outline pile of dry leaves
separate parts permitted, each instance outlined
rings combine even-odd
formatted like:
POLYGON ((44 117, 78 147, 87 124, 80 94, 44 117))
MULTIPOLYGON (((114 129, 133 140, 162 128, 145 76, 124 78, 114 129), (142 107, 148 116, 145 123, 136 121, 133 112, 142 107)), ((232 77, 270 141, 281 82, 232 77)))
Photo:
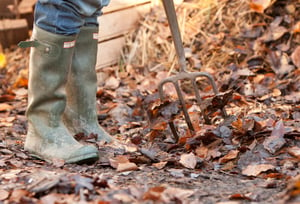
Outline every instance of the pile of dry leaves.
MULTIPOLYGON (((105 68, 99 72, 99 89, 97 93, 99 101, 99 121, 119 142, 115 144, 105 145, 98 142, 86 140, 97 145, 102 156, 97 163, 89 166, 67 165, 60 161, 55 161, 51 164, 30 158, 21 148, 26 132, 26 120, 23 114, 26 108, 28 51, 17 49, 7 52, 7 66, 0 69, 0 168, 0 202, 11 203, 149 203, 157 202, 166 203, 242 203, 252 202, 261 203, 293 203, 300 202, 300 5, 299 0, 188 0, 177 6, 177 13, 184 43, 189 72, 201 71, 210 73, 216 82, 221 94, 213 95, 212 86, 204 79, 200 78, 197 82, 203 102, 201 109, 209 118, 210 123, 205 122, 194 99, 191 84, 185 81, 180 82, 194 130, 190 131, 187 127, 173 86, 167 85, 164 90, 169 97, 163 101, 158 99, 157 86, 161 80, 178 72, 178 64, 166 17, 161 6, 155 8, 141 20, 139 28, 128 35, 122 55, 123 66, 105 68), (179 138, 173 138, 168 123, 174 121, 179 138), (222 109, 226 110, 228 116, 222 115, 222 109)), ((77 139, 85 140, 83 136, 77 139)))

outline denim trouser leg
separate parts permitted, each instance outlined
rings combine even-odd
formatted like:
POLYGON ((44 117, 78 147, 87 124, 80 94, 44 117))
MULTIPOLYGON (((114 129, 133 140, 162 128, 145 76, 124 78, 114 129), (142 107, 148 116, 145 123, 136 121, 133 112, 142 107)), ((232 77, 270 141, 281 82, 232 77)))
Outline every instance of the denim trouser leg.
POLYGON ((38 0, 35 10, 35 24, 42 29, 43 29, 52 33, 64 35, 70 35, 77 34, 82 26, 98 26, 97 17, 101 15, 101 11, 103 7, 109 4, 110 0, 38 0))

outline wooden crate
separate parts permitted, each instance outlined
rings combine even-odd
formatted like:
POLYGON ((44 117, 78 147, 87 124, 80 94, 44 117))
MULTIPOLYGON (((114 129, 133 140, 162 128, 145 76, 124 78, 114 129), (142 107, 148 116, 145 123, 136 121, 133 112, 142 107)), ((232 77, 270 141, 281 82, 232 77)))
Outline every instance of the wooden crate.
POLYGON ((22 0, 18 6, 18 8, 19 14, 21 18, 25 18, 27 20, 28 26, 31 30, 33 28, 34 14, 33 16, 34 11, 34 7, 37 1, 38 0, 22 0))
POLYGON ((15 17, 15 13, 12 10, 12 9, 14 5, 14 0, 0 0, 1 1, 0 6, 0 16, 1 20, 3 18, 11 18, 15 17))
POLYGON ((28 31, 28 27, 26 19, 3 19, 5 20, 0 20, 0 44, 1 44, 3 48, 8 48, 12 45, 16 45, 17 44, 21 41, 28 39, 29 35, 28 31))
POLYGON ((124 45, 125 41, 124 35, 133 29, 135 29, 139 21, 145 13, 149 12, 151 7, 151 0, 112 0, 110 5, 103 10, 103 15, 99 19, 100 28, 99 29, 99 41, 97 63, 96 68, 98 69, 112 65, 118 63, 120 56, 121 50, 124 45))

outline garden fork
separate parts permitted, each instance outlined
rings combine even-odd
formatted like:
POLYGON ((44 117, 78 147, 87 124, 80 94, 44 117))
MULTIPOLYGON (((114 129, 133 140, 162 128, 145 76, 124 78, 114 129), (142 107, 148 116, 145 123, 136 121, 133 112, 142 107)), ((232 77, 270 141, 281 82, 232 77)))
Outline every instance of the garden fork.
MULTIPOLYGON (((219 93, 215 82, 213 78, 209 73, 203 72, 188 72, 186 66, 186 61, 185 56, 184 49, 181 37, 178 23, 174 4, 173 0, 162 0, 163 4, 168 21, 171 32, 173 39, 176 52, 179 61, 179 65, 180 71, 174 76, 169 77, 163 80, 159 83, 158 88, 160 99, 162 102, 164 99, 164 95, 163 88, 164 84, 168 83, 172 83, 174 85, 178 98, 183 110, 184 117, 190 131, 194 132, 195 130, 192 123, 186 107, 185 100, 179 84, 179 80, 185 80, 187 79, 191 81, 194 90, 197 103, 201 109, 201 113, 206 123, 209 123, 209 119, 207 115, 206 116, 202 107, 202 110, 200 105, 202 100, 198 89, 196 81, 197 77, 203 77, 207 78, 211 85, 215 94, 219 93)), ((177 142, 179 138, 173 120, 169 124, 169 125, 175 140, 177 142)), ((222 113, 225 118, 227 115, 224 109, 221 109, 222 113)))

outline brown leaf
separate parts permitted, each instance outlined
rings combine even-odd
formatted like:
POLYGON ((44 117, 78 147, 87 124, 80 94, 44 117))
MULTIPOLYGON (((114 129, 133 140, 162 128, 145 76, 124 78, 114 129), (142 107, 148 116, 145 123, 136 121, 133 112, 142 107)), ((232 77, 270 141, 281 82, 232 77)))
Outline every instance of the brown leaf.
POLYGON ((220 157, 222 154, 217 148, 216 149, 212 149, 208 151, 208 155, 207 158, 212 158, 212 159, 220 157))
POLYGON ((7 94, 0 95, 0 102, 14 101, 13 100, 15 99, 15 95, 11 93, 7 93, 7 94))
POLYGON ((120 80, 119 80, 115 77, 114 76, 110 76, 106 81, 105 84, 105 88, 110 89, 114 89, 118 88, 120 84, 120 80))
POLYGON ((252 165, 248 165, 242 172, 243 175, 250 176, 256 176, 263 172, 270 170, 276 169, 274 168, 276 167, 270 164, 250 164, 252 165))
POLYGON ((165 167, 168 162, 160 162, 158 163, 153 163, 152 165, 158 169, 163 169, 165 167))
POLYGON ((300 33, 300 21, 298 21, 294 27, 293 30, 294 33, 300 33))
POLYGON ((138 168, 138 167, 135 163, 129 162, 125 163, 119 163, 117 167, 117 172, 132 171, 137 170, 138 168))
POLYGON ((129 160, 126 156, 120 155, 117 156, 109 159, 111 167, 115 168, 116 169, 120 163, 128 163, 129 161, 129 160))
POLYGON ((300 147, 295 146, 293 147, 288 148, 288 153, 293 156, 299 158, 300 158, 300 147))
POLYGON ((241 76, 247 76, 245 77, 251 76, 255 76, 255 75, 251 70, 247 68, 242 68, 244 69, 239 69, 235 72, 233 73, 233 77, 239 78, 241 76))
POLYGON ((297 46, 297 47, 293 52, 291 56, 291 58, 293 62, 294 65, 298 68, 300 68, 300 46, 297 46))
POLYGON ((28 79, 23 77, 18 77, 18 78, 14 84, 13 83, 13 88, 28 87, 28 79))
POLYGON ((249 200, 250 202, 251 198, 248 198, 250 197, 243 195, 245 194, 234 194, 230 196, 229 199, 234 200, 249 200))
POLYGON ((279 179, 283 179, 284 178, 284 174, 278 173, 270 173, 266 175, 265 174, 264 178, 268 178, 279 179))
POLYGON ((284 34, 288 32, 288 29, 282 26, 273 26, 273 27, 271 26, 270 28, 262 38, 265 42, 275 41, 281 38, 284 34))
POLYGON ((285 128, 283 124, 282 120, 281 120, 276 123, 274 128, 272 132, 270 137, 266 138, 264 142, 263 143, 265 149, 269 151, 269 152, 273 154, 277 152, 280 148, 281 149, 286 142, 284 138, 285 130, 285 128))
POLYGON ((207 157, 208 153, 208 149, 209 150, 206 146, 199 146, 201 147, 197 147, 197 149, 195 151, 196 155, 201 158, 203 158, 203 159, 207 157))
POLYGON ((20 189, 15 189, 11 194, 10 199, 9 197, 10 202, 18 202, 16 203, 20 202, 20 199, 24 196, 28 195, 30 193, 26 190, 20 189))
POLYGON ((165 192, 166 188, 163 186, 157 186, 155 187, 150 188, 146 193, 145 191, 145 194, 143 196, 143 200, 146 200, 159 201, 164 190, 165 192))
POLYGON ((191 169, 195 169, 195 168, 197 164, 197 158, 192 152, 188 154, 182 154, 180 158, 180 161, 179 162, 185 167, 191 169))
POLYGON ((5 190, 1 189, 0 190, 0 201, 6 200, 9 196, 9 192, 5 190))
POLYGON ((167 122, 163 119, 160 117, 156 120, 155 121, 155 122, 151 124, 151 129, 154 130, 160 130, 162 131, 166 129, 167 127, 167 122))
POLYGON ((65 164, 65 160, 56 158, 54 158, 53 160, 52 158, 52 163, 54 166, 59 168, 64 166, 65 164))
POLYGON ((8 111, 13 109, 13 106, 10 105, 6 103, 0 103, 0 109, 1 113, 3 111, 8 111))
POLYGON ((236 165, 234 161, 230 161, 226 163, 222 166, 221 170, 222 169, 224 171, 231 171, 232 169, 236 167, 236 165))
POLYGON ((252 0, 250 3, 250 8, 254 11, 259 13, 263 13, 265 9, 269 7, 271 4, 271 0, 252 0))
POLYGON ((64 203, 74 203, 74 195, 72 194, 68 195, 64 194, 52 193, 47 195, 46 195, 41 198, 40 200, 41 200, 43 204, 47 204, 64 203))
POLYGON ((291 103, 295 103, 295 104, 299 102, 300 102, 300 92, 293 92, 289 95, 287 95, 284 97, 286 101, 290 102, 291 103))
POLYGON ((225 163, 231 160, 236 159, 239 153, 239 150, 230 150, 228 154, 219 159, 220 164, 221 163, 225 163))
POLYGON ((172 201, 177 200, 178 200, 182 201, 182 203, 188 199, 188 197, 192 196, 194 194, 194 190, 189 189, 185 189, 169 187, 164 191, 163 192, 163 199, 164 203, 172 203, 172 201))
POLYGON ((132 162, 131 163, 127 157, 122 155, 119 155, 114 158, 110 158, 109 161, 110 161, 110 165, 114 168, 116 168, 118 172, 129 171, 137 170, 138 168, 136 164, 132 162))
POLYGON ((133 197, 128 194, 129 193, 125 193, 119 192, 121 193, 117 193, 113 195, 113 198, 117 200, 121 203, 133 203, 134 201, 133 197))

